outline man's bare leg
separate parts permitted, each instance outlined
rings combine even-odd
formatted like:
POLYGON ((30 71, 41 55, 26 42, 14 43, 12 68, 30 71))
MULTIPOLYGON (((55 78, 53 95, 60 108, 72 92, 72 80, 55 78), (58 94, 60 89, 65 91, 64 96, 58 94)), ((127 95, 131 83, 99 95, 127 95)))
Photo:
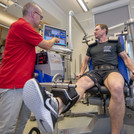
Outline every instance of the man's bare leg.
POLYGON ((87 76, 85 76, 81 78, 77 81, 76 85, 77 85, 76 89, 78 93, 80 96, 78 100, 79 102, 81 100, 86 90, 94 86, 94 82, 87 76))
POLYGON ((124 81, 122 77, 119 73, 114 72, 109 75, 105 81, 105 84, 108 88, 111 94, 111 97, 109 107, 109 111, 111 122, 111 134, 120 134, 121 129, 123 124, 123 121, 125 110, 124 93, 123 91, 124 81))
POLYGON ((119 98, 121 99, 117 100, 112 97, 111 97, 109 106, 109 110, 111 121, 111 131, 112 129, 111 134, 120 134, 120 131, 122 127, 123 121, 125 110, 124 102, 124 98, 119 98))
MULTIPOLYGON (((76 86, 77 84, 76 91, 78 92, 79 96, 79 98, 77 102, 81 100, 86 90, 92 87, 93 85, 94 87, 94 82, 87 76, 85 76, 81 78, 77 81, 76 86)), ((58 96, 57 99, 59 103, 59 114, 62 112, 65 106, 62 102, 62 101, 58 96)))

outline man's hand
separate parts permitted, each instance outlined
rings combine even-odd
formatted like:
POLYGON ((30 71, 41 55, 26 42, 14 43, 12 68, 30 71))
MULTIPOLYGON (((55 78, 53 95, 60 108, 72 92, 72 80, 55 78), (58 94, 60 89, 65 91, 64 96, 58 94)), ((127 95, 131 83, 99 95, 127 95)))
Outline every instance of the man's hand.
POLYGON ((76 76, 77 81, 79 79, 81 79, 79 78, 83 75, 79 74, 76 76))
POLYGON ((132 74, 131 75, 131 80, 133 80, 134 82, 134 73, 132 74))
POLYGON ((60 39, 58 38, 53 38, 55 39, 55 43, 59 43, 60 41, 60 39))

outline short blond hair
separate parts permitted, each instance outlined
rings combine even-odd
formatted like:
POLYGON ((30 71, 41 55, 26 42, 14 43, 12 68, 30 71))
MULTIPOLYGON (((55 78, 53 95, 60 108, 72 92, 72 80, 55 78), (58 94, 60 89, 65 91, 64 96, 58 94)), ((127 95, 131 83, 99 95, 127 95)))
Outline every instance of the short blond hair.
POLYGON ((40 8, 36 3, 32 2, 29 2, 25 5, 24 6, 22 12, 23 16, 26 16, 30 11, 35 9, 40 8))

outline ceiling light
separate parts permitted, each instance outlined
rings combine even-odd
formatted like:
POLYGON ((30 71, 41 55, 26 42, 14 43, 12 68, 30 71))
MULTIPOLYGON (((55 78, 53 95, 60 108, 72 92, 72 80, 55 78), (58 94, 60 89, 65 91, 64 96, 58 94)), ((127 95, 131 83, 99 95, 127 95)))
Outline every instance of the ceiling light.
POLYGON ((83 1, 85 0, 77 0, 77 1, 85 13, 86 12, 89 10, 85 2, 83 1))
POLYGON ((3 8, 7 8, 7 6, 1 3, 0 2, 0 6, 5 7, 3 8))

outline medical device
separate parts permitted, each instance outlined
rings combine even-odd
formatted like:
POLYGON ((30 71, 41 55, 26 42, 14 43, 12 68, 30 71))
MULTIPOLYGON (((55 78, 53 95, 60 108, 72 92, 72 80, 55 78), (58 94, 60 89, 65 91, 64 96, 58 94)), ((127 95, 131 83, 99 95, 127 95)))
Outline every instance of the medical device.
POLYGON ((63 65, 61 57, 59 54, 53 52, 49 52, 41 51, 41 52, 36 54, 36 61, 35 70, 34 72, 38 74, 38 77, 37 78, 39 82, 52 82, 53 77, 57 74, 61 74, 61 76, 64 76, 63 67, 63 65))
POLYGON ((49 40, 53 38, 54 37, 56 37, 60 39, 60 42, 59 43, 55 43, 55 44, 51 49, 52 51, 69 52, 69 53, 72 52, 71 49, 69 49, 67 45, 66 30, 61 29, 51 26, 44 24, 43 27, 43 37, 45 40, 49 40))

